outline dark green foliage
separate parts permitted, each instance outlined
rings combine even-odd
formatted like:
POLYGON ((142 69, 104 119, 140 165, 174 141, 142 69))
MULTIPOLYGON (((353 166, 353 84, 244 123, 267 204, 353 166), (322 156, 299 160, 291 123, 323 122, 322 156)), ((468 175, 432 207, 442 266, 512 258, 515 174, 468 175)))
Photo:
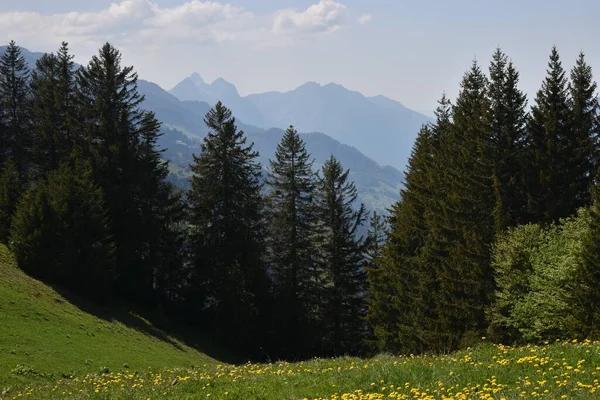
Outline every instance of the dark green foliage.
POLYGON ((485 326, 484 309, 488 302, 488 295, 494 286, 489 261, 489 249, 494 233, 492 215, 494 200, 491 176, 492 172, 491 135, 489 121, 489 103, 487 95, 487 80, 477 64, 473 63, 471 69, 465 74, 453 113, 453 123, 448 134, 441 143, 443 170, 446 192, 442 195, 443 203, 429 229, 436 231, 437 246, 445 249, 445 255, 440 261, 437 278, 439 282, 439 315, 442 349, 451 350, 460 346, 472 337, 478 337, 485 326))
POLYGON ((393 206, 389 220, 390 228, 387 241, 382 250, 382 257, 368 272, 370 290, 368 320, 373 328, 376 348, 405 354, 421 352, 439 347, 437 307, 438 300, 436 295, 439 290, 437 279, 437 269, 445 256, 445 245, 440 224, 435 224, 442 216, 440 199, 447 188, 443 178, 440 148, 441 139, 448 135, 451 124, 451 105, 444 94, 436 111, 437 121, 434 126, 424 126, 419 133, 415 142, 405 177, 405 187, 401 192, 402 200, 393 206))
POLYGON ((28 85, 29 71, 26 61, 21 55, 21 51, 14 41, 11 41, 0 59, 0 168, 10 156, 15 164, 21 180, 25 181, 27 171, 30 166, 31 137, 29 116, 30 102, 29 83, 28 85))
POLYGON ((497 49, 494 54, 490 69, 490 81, 488 93, 490 104, 490 128, 492 136, 493 166, 493 179, 495 203, 494 214, 495 231, 500 232, 507 227, 514 226, 528 221, 527 198, 527 191, 524 170, 524 159, 526 147, 526 127, 528 115, 525 110, 527 102, 525 94, 517 86, 520 75, 501 50, 497 49))
POLYGON ((563 217, 574 214, 576 208, 571 198, 570 163, 575 161, 571 156, 569 147, 571 143, 570 115, 566 74, 562 66, 557 49, 553 46, 548 66, 547 75, 537 95, 531 113, 532 117, 528 129, 528 139, 529 153, 527 158, 531 163, 527 166, 529 191, 528 201, 534 221, 554 222, 563 217))
POLYGON ((271 277, 274 300, 276 346, 277 351, 287 355, 306 356, 313 352, 315 337, 310 331, 317 321, 313 311, 316 305, 316 285, 315 278, 316 268, 314 235, 316 218, 314 204, 315 176, 309 154, 306 150, 304 142, 293 127, 289 127, 275 151, 275 159, 270 161, 270 171, 266 182, 268 186, 267 209, 268 244, 267 257, 269 272, 271 277))
POLYGON ((406 186, 402 194, 403 199, 393 209, 390 238, 384 252, 384 259, 381 266, 392 271, 380 272, 379 290, 388 285, 378 307, 371 303, 371 313, 382 318, 381 327, 375 326, 375 333, 393 350, 406 353, 430 351, 447 352, 467 344, 485 329, 484 307, 490 302, 488 296, 493 287, 493 279, 489 262, 489 247, 493 239, 494 229, 493 218, 494 196, 492 183, 493 161, 487 80, 475 62, 463 79, 459 96, 452 111, 448 101, 444 96, 437 111, 437 125, 423 128, 417 139, 406 176, 406 186), (389 309, 383 313, 376 308, 389 309))
POLYGON ((195 298, 198 309, 210 318, 219 338, 233 346, 249 351, 256 340, 259 313, 268 290, 262 260, 262 252, 264 235, 260 176, 262 167, 255 161, 258 154, 247 144, 243 131, 238 131, 230 110, 219 102, 206 114, 205 121, 210 130, 202 145, 200 154, 191 167, 193 172, 192 187, 188 195, 191 208, 190 222, 193 227, 192 249, 194 269, 190 297, 195 298))
POLYGON ((19 199, 24 189, 22 182, 20 181, 18 172, 14 163, 9 159, 4 163, 4 167, 0 169, 0 243, 7 243, 10 231, 11 221, 19 199))
POLYGON ((569 184, 569 197, 570 207, 576 209, 582 206, 587 206, 591 204, 590 186, 593 182, 598 166, 598 140, 599 128, 598 114, 599 108, 596 92, 597 85, 593 80, 591 67, 586 63, 583 51, 579 56, 574 67, 571 72, 571 81, 569 85, 570 97, 570 114, 569 126, 571 130, 568 139, 568 153, 569 159, 567 163, 566 180, 569 184))
POLYGON ((73 56, 69 54, 67 43, 63 43, 57 54, 46 54, 36 61, 36 67, 32 73, 31 85, 32 99, 32 122, 35 133, 33 143, 33 158, 36 165, 36 171, 39 176, 44 176, 51 171, 57 169, 60 162, 72 153, 76 143, 73 133, 73 126, 75 118, 75 74, 73 56))
POLYGON ((321 303, 317 308, 321 318, 322 340, 323 351, 332 354, 351 354, 359 352, 366 333, 361 318, 365 313, 365 293, 366 287, 365 264, 365 240, 357 235, 357 231, 366 219, 366 210, 362 204, 355 210, 354 205, 357 195, 354 183, 348 180, 349 170, 344 171, 342 165, 332 155, 322 168, 322 175, 319 179, 316 204, 319 224, 318 251, 318 261, 320 272, 318 284, 321 292, 321 303))
POLYGON ((51 282, 61 284, 75 292, 96 300, 105 300, 110 294, 110 284, 113 255, 113 247, 101 190, 91 181, 91 168, 87 165, 79 162, 72 166, 64 163, 55 171, 49 174, 47 181, 39 182, 37 186, 27 192, 19 203, 12 223, 10 243, 19 267, 33 275, 51 282))
POLYGON ((77 81, 78 88, 77 95, 78 128, 84 136, 80 152, 92 162, 94 180, 103 190, 112 233, 116 244, 116 264, 115 277, 118 293, 150 305, 155 295, 157 269, 164 275, 167 262, 163 257, 170 254, 169 246, 174 246, 173 250, 176 254, 180 251, 174 243, 166 244, 172 235, 171 228, 177 225, 177 198, 173 193, 173 188, 165 182, 169 167, 160 158, 160 152, 155 148, 157 139, 160 135, 160 124, 151 113, 139 108, 143 98, 137 91, 137 76, 132 67, 121 67, 121 53, 107 42, 92 59, 87 67, 78 70, 77 81))
POLYGON ((374 211, 369 220, 369 224, 366 247, 367 249, 366 253, 367 259, 371 265, 375 265, 383 256, 383 250, 387 237, 387 228, 384 217, 374 211))

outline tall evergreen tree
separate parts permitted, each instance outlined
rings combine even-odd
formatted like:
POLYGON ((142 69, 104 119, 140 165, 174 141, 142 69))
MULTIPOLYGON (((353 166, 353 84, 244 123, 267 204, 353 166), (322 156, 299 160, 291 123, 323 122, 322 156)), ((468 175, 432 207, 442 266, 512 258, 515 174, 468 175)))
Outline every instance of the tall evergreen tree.
POLYGON ((376 349, 407 354, 439 349, 439 335, 437 310, 439 306, 437 276, 440 263, 446 256, 443 226, 435 223, 442 217, 443 196, 449 188, 444 177, 445 167, 441 158, 441 142, 451 129, 451 104, 444 94, 436 111, 437 121, 433 126, 424 126, 417 135, 405 177, 405 186, 401 192, 402 199, 393 206, 389 220, 390 230, 387 241, 382 250, 382 257, 372 268, 367 269, 370 290, 368 320, 373 329, 376 349))
POLYGON ((490 265, 490 245, 493 239, 494 229, 492 214, 494 203, 492 180, 491 148, 489 114, 490 107, 487 92, 488 81, 475 61, 470 70, 465 74, 453 113, 453 124, 448 135, 442 144, 445 167, 445 179, 449 189, 444 196, 444 203, 441 216, 436 222, 436 228, 441 234, 441 240, 449 244, 447 257, 441 260, 438 277, 440 288, 439 319, 442 331, 446 336, 445 350, 451 350, 480 335, 485 327, 484 307, 488 304, 488 296, 494 286, 490 265))
POLYGON ((27 170, 30 166, 31 135, 30 130, 30 107, 29 76, 29 69, 20 49, 15 42, 11 41, 0 59, 0 124, 1 128, 0 133, 0 168, 10 156, 15 164, 21 180, 25 182, 27 170))
POLYGON ((77 91, 76 96, 79 128, 83 133, 85 140, 81 150, 84 156, 92 160, 94 180, 104 191, 105 201, 116 246, 116 282, 119 293, 140 302, 149 303, 155 299, 154 276, 156 272, 156 262, 159 257, 156 246, 169 232, 162 223, 171 200, 169 185, 166 185, 165 178, 168 173, 166 163, 160 160, 160 152, 155 147, 157 139, 160 135, 160 124, 153 114, 140 108, 143 97, 137 90, 137 76, 132 67, 121 67, 121 53, 107 42, 91 60, 87 67, 79 69, 77 76, 77 91))
POLYGON ((189 195, 191 210, 190 221, 194 228, 193 253, 195 271, 191 296, 195 296, 198 305, 212 319, 217 335, 229 344, 247 351, 256 344, 259 313, 264 303, 264 297, 268 289, 265 285, 266 279, 261 258, 264 234, 260 176, 262 167, 256 160, 258 153, 253 150, 253 145, 246 145, 246 137, 242 131, 238 131, 231 111, 220 102, 206 114, 205 122, 210 130, 202 145, 200 154, 191 166, 193 173, 189 195))
POLYGON ((568 169, 566 180, 569 184, 569 197, 572 209, 576 209, 582 206, 586 206, 591 203, 590 188, 598 166, 599 123, 598 116, 599 106, 596 94, 597 84, 593 81, 592 70, 585 60, 585 54, 581 52, 571 72, 571 81, 569 85, 570 99, 570 109, 571 113, 569 123, 570 133, 568 137, 568 147, 569 161, 567 165, 568 169))
POLYGON ((494 53, 490 68, 490 81, 488 93, 491 108, 490 115, 490 126, 492 137, 493 165, 493 178, 495 201, 494 213, 495 231, 499 232, 510 226, 514 226, 528 221, 527 206, 527 192, 524 172, 525 166, 525 149, 527 114, 525 109, 527 104, 526 96, 518 87, 519 74, 503 52, 498 48, 494 53))
POLYGON ((576 209, 574 199, 571 199, 570 164, 575 161, 570 154, 571 138, 569 101, 568 96, 567 79, 557 49, 553 47, 549 59, 547 75, 537 95, 531 110, 532 115, 528 129, 528 158, 531 162, 527 169, 530 173, 528 177, 529 205, 534 221, 553 222, 574 213, 576 209))
POLYGON ((315 322, 312 312, 315 301, 315 250, 313 242, 315 218, 314 191, 316 182, 311 159, 304 142, 291 125, 285 133, 275 152, 275 159, 270 161, 270 171, 266 181, 268 185, 268 261, 276 307, 276 333, 279 350, 287 355, 304 356, 309 354, 314 336, 309 329, 315 322))
POLYGON ((33 156, 38 174, 44 176, 50 171, 57 169, 60 161, 70 155, 75 145, 75 139, 72 135, 75 109, 75 74, 73 57, 69 52, 67 43, 63 42, 57 54, 46 54, 36 61, 36 67, 32 73, 31 85, 32 97, 32 121, 34 133, 33 148, 33 156))
POLYGON ((366 219, 364 204, 354 209, 354 204, 357 198, 357 191, 353 182, 348 180, 349 170, 344 171, 340 162, 332 155, 323 165, 317 193, 317 214, 321 224, 320 257, 319 261, 323 276, 322 283, 322 320, 324 349, 334 354, 357 353, 361 348, 365 333, 362 317, 365 313, 365 297, 366 285, 364 252, 366 247, 364 237, 357 237, 358 230, 366 219))

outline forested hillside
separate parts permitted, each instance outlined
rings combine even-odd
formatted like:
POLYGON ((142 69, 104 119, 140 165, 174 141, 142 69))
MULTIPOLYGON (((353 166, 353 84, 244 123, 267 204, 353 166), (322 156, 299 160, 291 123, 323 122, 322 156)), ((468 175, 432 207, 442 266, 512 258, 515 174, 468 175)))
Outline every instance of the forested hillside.
MULTIPOLYGON (((441 96, 434 123, 422 125, 414 145, 401 196, 385 219, 359 202, 359 191, 347 166, 332 154, 317 165, 307 143, 327 140, 320 135, 301 136, 292 125, 282 134, 272 156, 265 165, 231 110, 220 101, 190 118, 190 125, 202 120, 207 132, 185 172, 165 159, 159 145, 172 126, 162 125, 154 112, 146 110, 134 67, 121 65, 121 52, 107 42, 85 67, 75 67, 67 43, 28 66, 15 42, 11 42, 0 59, 0 241, 8 245, 19 267, 29 275, 101 305, 125 303, 156 311, 192 328, 211 332, 221 344, 247 359, 306 359, 317 356, 362 355, 383 351, 401 354, 447 353, 476 344, 483 336, 500 343, 529 343, 560 339, 594 339, 598 337, 600 266, 599 124, 595 82, 583 52, 569 71, 563 67, 557 48, 552 48, 545 78, 531 106, 519 86, 519 72, 507 56, 498 48, 487 70, 475 62, 466 70, 457 99, 441 96), (183 191, 168 181, 169 169, 190 182, 183 191)), ((179 131, 175 144, 186 146, 186 133, 179 131)))
POLYGON ((528 343, 560 338, 582 339, 598 337, 598 285, 600 276, 598 222, 598 184, 599 136, 598 103, 591 69, 581 52, 570 72, 563 67, 556 47, 551 49, 546 76, 530 107, 526 97, 520 89, 518 69, 499 48, 494 52, 488 75, 476 61, 465 74, 458 97, 452 102, 445 96, 440 99, 436 123, 422 128, 415 143, 401 200, 394 205, 389 236, 376 267, 369 270, 370 293, 368 320, 375 333, 374 343, 378 349, 404 353, 447 352, 476 343, 483 335, 501 343, 528 343))

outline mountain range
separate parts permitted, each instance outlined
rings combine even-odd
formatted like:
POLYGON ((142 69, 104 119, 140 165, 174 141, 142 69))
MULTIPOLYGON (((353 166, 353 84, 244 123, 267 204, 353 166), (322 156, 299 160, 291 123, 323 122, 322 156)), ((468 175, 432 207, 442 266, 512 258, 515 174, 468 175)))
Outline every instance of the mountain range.
MULTIPOLYGON (((138 89, 145 97, 143 106, 155 112, 158 119, 162 121, 165 134, 158 144, 168 150, 163 154, 172 164, 172 179, 182 186, 186 186, 191 173, 189 167, 193 160, 192 154, 198 154, 200 141, 208 132, 203 120, 205 114, 212 107, 208 103, 197 101, 181 101, 154 83, 143 80, 138 80, 138 89)), ((314 160, 314 169, 320 168, 332 153, 346 168, 350 169, 350 177, 356 184, 360 200, 371 210, 383 213, 394 201, 398 200, 403 176, 398 169, 388 166, 383 167, 353 147, 342 143, 325 134, 315 132, 300 134, 306 144, 307 149, 314 160)), ((236 125, 248 136, 248 142, 253 142, 255 150, 259 151, 259 160, 265 169, 269 164, 269 159, 274 156, 275 150, 284 133, 283 129, 275 128, 265 129, 250 125, 236 119, 236 125)))
MULTIPOLYGON (((233 111, 239 129, 243 130, 260 155, 259 160, 266 170, 286 127, 293 124, 304 139, 308 150, 314 159, 314 166, 317 170, 331 154, 335 155, 350 172, 350 177, 356 184, 359 194, 359 200, 372 210, 382 213, 400 197, 399 191, 402 185, 404 168, 417 132, 422 123, 429 121, 428 117, 405 108, 402 104, 383 96, 367 97, 336 84, 320 85, 316 83, 308 83, 290 92, 271 92, 246 96, 240 96, 235 86, 223 79, 218 79, 208 85, 198 74, 193 74, 168 91, 151 82, 140 79, 137 88, 145 97, 143 107, 154 112, 162 124, 163 134, 158 145, 165 149, 163 156, 170 161, 171 173, 170 178, 181 186, 188 186, 191 173, 189 166, 193 161, 192 154, 199 154, 201 140, 208 133, 203 116, 219 99, 233 111), (376 155, 372 157, 367 156, 368 152, 376 155)), ((32 69, 42 53, 33 53, 22 47, 22 54, 32 69)), ((0 47, 1 55, 5 47, 0 47)))
POLYGON ((323 85, 313 82, 308 82, 291 91, 283 92, 270 92, 240 96, 235 86, 221 78, 207 84, 198 73, 194 73, 177 84, 170 92, 183 101, 203 101, 213 105, 219 99, 230 108, 245 123, 267 129, 273 127, 283 129, 292 124, 299 132, 323 132, 341 142, 357 148, 366 155, 382 165, 389 165, 401 170, 405 168, 416 135, 423 123, 430 122, 430 117, 407 108, 399 102, 383 96, 368 97, 334 83, 323 85))

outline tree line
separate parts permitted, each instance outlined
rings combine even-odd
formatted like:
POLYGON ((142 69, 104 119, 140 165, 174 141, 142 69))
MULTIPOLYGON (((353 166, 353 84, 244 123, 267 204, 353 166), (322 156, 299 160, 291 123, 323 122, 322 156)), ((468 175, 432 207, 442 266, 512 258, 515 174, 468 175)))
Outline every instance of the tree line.
POLYGON ((379 241, 358 233, 369 216, 363 204, 357 204, 357 189, 340 162, 333 156, 316 172, 311 157, 294 127, 288 129, 267 169, 257 163, 258 154, 237 126, 231 111, 219 101, 205 116, 209 131, 192 163, 191 189, 185 193, 167 181, 169 166, 157 145, 162 126, 153 113, 144 109, 133 67, 121 65, 121 53, 107 42, 86 66, 76 68, 66 42, 57 52, 43 55, 31 70, 13 40, 0 59, 0 241, 10 245, 20 268, 35 277, 60 286, 84 298, 103 304, 125 301, 153 310, 162 310, 172 317, 211 331, 226 345, 249 357, 307 358, 316 355, 358 354, 365 350, 364 338, 369 334, 364 321, 367 293, 366 267, 372 263, 381 243, 381 218, 374 215, 379 241))
POLYGON ((169 167, 157 145, 162 126, 153 113, 144 109, 134 68, 121 65, 121 53, 107 42, 86 66, 76 68, 66 42, 54 53, 43 55, 30 71, 17 45, 12 41, 0 59, 0 241, 10 246, 21 269, 42 280, 60 285, 86 299, 105 304, 127 301, 212 332, 225 345, 248 357, 301 359, 310 357, 387 351, 401 354, 446 353, 475 343, 485 336, 503 343, 529 342, 557 338, 589 338, 598 336, 600 300, 600 189, 597 178, 600 159, 598 103, 591 69, 582 52, 568 75, 555 48, 551 51, 547 73, 531 107, 519 86, 519 71, 499 48, 494 52, 487 75, 475 61, 463 77, 456 101, 441 96, 434 123, 424 125, 416 138, 399 201, 390 208, 388 217, 371 214, 357 200, 357 191, 347 171, 333 155, 317 171, 305 144, 292 126, 285 133, 267 167, 259 164, 256 151, 236 125, 232 111, 219 101, 204 117, 209 131, 193 160, 190 190, 182 191, 168 181, 169 167))
POLYGON ((476 343, 483 337, 506 343, 541 341, 553 338, 597 338, 600 272, 600 221, 598 211, 599 124, 596 85, 584 53, 580 53, 569 75, 563 67, 557 49, 552 47, 546 76, 530 108, 526 96, 519 88, 519 72, 500 48, 494 52, 488 74, 475 61, 463 77, 459 93, 453 105, 444 94, 436 111, 436 122, 422 127, 417 137, 405 176, 406 182, 401 199, 391 209, 390 230, 379 261, 368 271, 370 288, 367 319, 375 332, 371 342, 377 349, 402 353, 447 352, 476 343))

